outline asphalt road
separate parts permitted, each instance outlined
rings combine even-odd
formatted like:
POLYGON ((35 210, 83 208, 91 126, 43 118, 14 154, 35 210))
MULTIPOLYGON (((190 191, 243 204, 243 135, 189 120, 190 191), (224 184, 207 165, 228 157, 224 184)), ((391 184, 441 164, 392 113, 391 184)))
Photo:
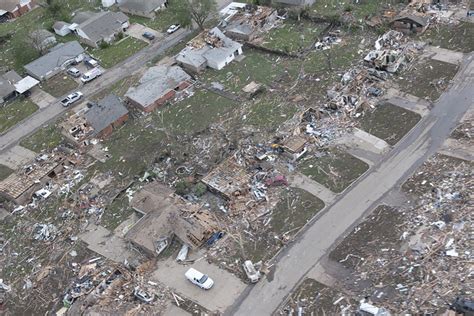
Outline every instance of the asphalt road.
MULTIPOLYGON (((83 92, 85 98, 89 97, 112 85, 116 82, 136 72, 146 65, 146 63, 156 56, 164 52, 178 43, 191 33, 191 30, 185 29, 180 29, 163 40, 152 44, 143 49, 122 62, 109 69, 99 78, 81 87, 79 91, 83 92)), ((56 101, 45 108, 36 112, 31 116, 14 127, 0 137, 0 153, 15 145, 25 137, 46 124, 54 120, 64 112, 72 108, 65 108, 58 103, 63 97, 59 97, 56 101)))
POLYGON ((280 254, 275 260, 275 272, 272 280, 263 280, 255 285, 248 288, 234 305, 226 311, 226 315, 271 315, 311 269, 324 257, 335 243, 354 227, 358 220, 367 215, 391 189, 402 184, 424 161, 438 150, 462 116, 474 102, 474 53, 464 58, 463 62, 450 90, 444 93, 432 109, 405 138, 401 140, 385 158, 368 173, 360 179, 317 219, 309 225, 296 242, 280 254))

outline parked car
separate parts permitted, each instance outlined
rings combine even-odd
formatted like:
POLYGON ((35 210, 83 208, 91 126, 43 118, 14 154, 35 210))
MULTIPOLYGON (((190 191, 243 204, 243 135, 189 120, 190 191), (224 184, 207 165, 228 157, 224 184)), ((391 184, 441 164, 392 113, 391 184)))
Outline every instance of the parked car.
POLYGON ((167 29, 167 33, 170 34, 174 33, 175 32, 180 28, 180 24, 174 24, 176 25, 172 25, 167 29))
POLYGON ((65 99, 61 100, 61 104, 65 107, 67 107, 72 104, 76 102, 81 99, 83 95, 82 93, 78 91, 79 92, 75 92, 67 96, 65 99))
POLYGON ((89 71, 85 73, 84 74, 81 78, 81 80, 84 84, 85 83, 89 82, 102 75, 102 71, 98 68, 94 68, 89 71))
POLYGON ((87 67, 91 68, 95 68, 99 66, 99 65, 98 61, 88 56, 84 58, 84 62, 87 67))
POLYGON ((81 76, 81 73, 77 68, 73 67, 72 67, 67 70, 67 72, 68 74, 75 78, 77 78, 81 76))
POLYGON ((213 286, 214 282, 211 278, 193 268, 189 268, 185 274, 185 277, 192 283, 198 286, 203 289, 207 290, 209 289, 213 286))
POLYGON ((155 39, 155 35, 154 35, 150 32, 145 32, 141 35, 145 38, 151 41, 155 39))

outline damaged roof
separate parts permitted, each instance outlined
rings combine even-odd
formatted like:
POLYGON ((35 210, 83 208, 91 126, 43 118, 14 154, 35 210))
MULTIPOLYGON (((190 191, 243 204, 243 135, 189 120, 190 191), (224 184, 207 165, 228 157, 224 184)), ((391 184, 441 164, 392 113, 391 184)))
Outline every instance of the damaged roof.
POLYGON ((173 90, 185 81, 191 80, 191 76, 178 66, 167 66, 162 65, 149 68, 139 81, 139 85, 135 87, 130 88, 125 96, 130 99, 146 107, 151 105, 170 91, 173 90))
POLYGON ((127 114, 128 112, 127 108, 123 105, 121 101, 116 95, 111 94, 97 102, 97 104, 93 106, 89 110, 85 115, 85 117, 88 123, 94 130, 92 135, 96 135, 123 116, 127 114))
POLYGON ((221 193, 225 197, 229 199, 237 195, 244 194, 248 189, 250 179, 250 175, 246 171, 246 170, 237 164, 232 157, 230 157, 219 165, 201 180, 205 184, 212 190, 221 193))
POLYGON ((427 25, 427 19, 419 16, 411 15, 407 15, 403 16, 399 16, 393 19, 395 20, 392 21, 396 22, 397 21, 402 22, 411 21, 418 25, 418 26, 423 27, 427 25))

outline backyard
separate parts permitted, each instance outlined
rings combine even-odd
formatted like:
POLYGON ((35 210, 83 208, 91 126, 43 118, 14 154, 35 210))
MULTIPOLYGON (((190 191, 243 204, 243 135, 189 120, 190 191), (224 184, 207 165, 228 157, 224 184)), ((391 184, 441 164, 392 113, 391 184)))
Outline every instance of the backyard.
POLYGON ((41 83, 41 86, 44 91, 50 94, 55 97, 60 97, 64 95, 69 93, 71 90, 75 89, 80 85, 76 81, 66 74, 65 73, 61 73, 56 75, 41 83))

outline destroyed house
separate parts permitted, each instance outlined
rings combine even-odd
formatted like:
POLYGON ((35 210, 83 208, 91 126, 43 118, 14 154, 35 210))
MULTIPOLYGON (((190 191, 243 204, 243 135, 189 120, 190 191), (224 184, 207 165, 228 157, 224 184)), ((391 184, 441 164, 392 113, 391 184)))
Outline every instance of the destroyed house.
POLYGON ((192 77, 178 66, 164 66, 162 65, 149 68, 139 81, 139 84, 135 87, 130 88, 125 95, 128 103, 145 112, 152 112, 153 110, 178 96, 183 91, 192 85, 192 77))
POLYGON ((230 11, 233 13, 222 21, 221 24, 225 30, 225 35, 235 40, 246 41, 252 41, 259 35, 275 27, 281 20, 278 19, 278 14, 276 9, 268 7, 249 5, 247 5, 237 11, 230 11))
POLYGON ((224 161, 203 178, 201 181, 212 191, 220 194, 227 199, 230 200, 237 196, 246 194, 249 190, 250 175, 248 174, 246 170, 237 164, 232 157, 224 161))
POLYGON ((198 248, 210 239, 214 233, 218 231, 218 226, 207 211, 202 209, 197 205, 186 202, 181 197, 174 195, 172 190, 165 185, 156 182, 152 182, 147 184, 140 190, 136 193, 131 202, 132 207, 144 216, 126 233, 125 238, 133 244, 141 249, 150 256, 156 256, 167 247, 174 235, 183 242, 193 248, 198 248))
POLYGON ((228 64, 234 60, 237 56, 242 55, 242 44, 234 41, 226 36, 216 27, 207 32, 203 32, 191 41, 176 57, 176 61, 184 68, 196 73, 203 71, 207 67, 219 70, 223 68, 228 64))
POLYGON ((407 15, 409 16, 401 16, 394 18, 392 22, 391 23, 393 28, 399 31, 406 33, 416 33, 421 32, 425 29, 428 24, 427 19, 426 19, 422 17, 411 15, 407 15))
POLYGON ((86 123, 92 128, 92 137, 103 138, 110 136, 114 130, 124 124, 128 120, 129 116, 128 110, 117 96, 110 94, 93 105, 85 114, 86 123))
POLYGON ((18 170, 0 182, 0 195, 9 200, 19 204, 27 203, 31 198, 34 192, 42 188, 47 183, 53 179, 63 170, 65 166, 69 164, 68 160, 61 156, 51 156, 45 161, 38 162, 34 161, 30 164, 18 170))
POLYGON ((95 103, 89 102, 87 106, 77 111, 61 123, 61 132, 72 144, 77 145, 84 141, 84 145, 89 145, 88 138, 105 138, 111 135, 114 129, 118 128, 128 120, 129 116, 128 110, 117 96, 111 94, 95 103))

